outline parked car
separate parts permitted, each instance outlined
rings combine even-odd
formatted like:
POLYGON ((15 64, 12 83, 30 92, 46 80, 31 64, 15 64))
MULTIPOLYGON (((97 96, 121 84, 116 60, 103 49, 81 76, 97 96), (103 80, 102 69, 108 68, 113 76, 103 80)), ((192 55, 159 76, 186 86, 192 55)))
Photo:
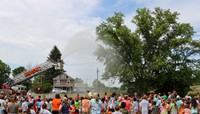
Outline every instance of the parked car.
POLYGON ((53 88, 52 91, 52 93, 67 93, 67 91, 59 88, 53 88))

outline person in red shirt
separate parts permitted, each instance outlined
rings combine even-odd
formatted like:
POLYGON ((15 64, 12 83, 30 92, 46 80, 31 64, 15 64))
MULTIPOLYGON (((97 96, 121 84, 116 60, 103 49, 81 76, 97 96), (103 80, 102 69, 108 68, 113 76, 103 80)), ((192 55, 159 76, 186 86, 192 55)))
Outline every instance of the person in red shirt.
POLYGON ((107 92, 105 92, 104 97, 105 101, 107 98, 107 92))
POLYGON ((71 114, 78 114, 76 112, 76 108, 74 104, 74 100, 72 100, 71 103, 69 110, 71 114))
POLYGON ((80 98, 79 94, 78 93, 76 97, 74 98, 79 100, 80 98))
POLYGON ((59 114, 59 108, 62 102, 60 99, 60 95, 58 94, 56 94, 55 97, 52 102, 52 114, 59 114))

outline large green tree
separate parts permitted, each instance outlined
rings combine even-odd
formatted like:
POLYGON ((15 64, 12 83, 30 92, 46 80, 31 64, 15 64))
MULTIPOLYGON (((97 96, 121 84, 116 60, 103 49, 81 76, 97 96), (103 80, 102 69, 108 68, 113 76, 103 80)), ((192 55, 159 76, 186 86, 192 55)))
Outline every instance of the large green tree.
POLYGON ((178 20, 179 13, 166 10, 160 8, 156 8, 152 11, 146 8, 138 9, 136 15, 132 18, 132 23, 136 25, 136 29, 134 30, 129 29, 124 23, 123 19, 124 15, 121 13, 117 13, 113 16, 108 18, 105 22, 101 23, 96 29, 96 33, 98 37, 97 40, 103 42, 96 51, 95 54, 98 60, 104 63, 106 67, 103 76, 104 79, 113 78, 118 78, 125 88, 131 91, 137 91, 141 93, 145 93, 151 90, 156 90, 163 93, 169 91, 175 90, 182 94, 189 90, 189 86, 193 84, 199 77, 198 73, 199 71, 199 57, 196 55, 199 55, 200 49, 199 50, 200 45, 199 41, 193 40, 192 37, 194 33, 193 27, 188 23, 180 23, 178 20))
POLYGON ((43 74, 45 78, 44 82, 51 82, 49 83, 53 84, 53 78, 63 73, 64 71, 63 66, 62 68, 62 64, 64 64, 64 62, 61 57, 62 55, 60 51, 57 47, 58 46, 54 46, 49 55, 48 60, 55 62, 58 62, 56 63, 60 62, 61 64, 61 69, 58 69, 52 68, 44 72, 43 74))
MULTIPOLYGON (((26 71, 26 68, 22 66, 18 67, 13 70, 12 71, 13 77, 14 77, 23 72, 26 71)), ((30 79, 28 80, 27 80, 23 82, 22 81, 22 85, 26 86, 28 91, 31 87, 32 85, 32 83, 30 79)))
POLYGON ((61 58, 62 55, 60 51, 57 47, 58 46, 54 46, 52 50, 50 52, 49 56, 47 57, 47 61, 51 61, 55 63, 61 63, 61 69, 56 69, 53 67, 43 72, 37 76, 33 82, 33 85, 36 85, 32 87, 32 90, 37 93, 47 93, 51 92, 51 91, 53 87, 52 84, 53 86, 53 78, 63 73, 64 72, 63 65, 64 63, 62 59, 61 58))
POLYGON ((1 60, 0 61, 0 84, 3 84, 9 77, 11 70, 12 69, 8 66, 10 65, 8 65, 1 60))

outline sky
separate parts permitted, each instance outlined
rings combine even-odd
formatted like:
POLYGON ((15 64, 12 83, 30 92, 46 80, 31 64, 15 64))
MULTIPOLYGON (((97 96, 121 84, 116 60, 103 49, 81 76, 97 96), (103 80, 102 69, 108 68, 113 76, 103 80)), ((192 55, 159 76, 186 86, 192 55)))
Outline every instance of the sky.
MULTIPOLYGON (((96 40, 95 28, 109 17, 113 16, 114 12, 121 12, 125 15, 124 19, 127 26, 133 30, 135 27, 130 21, 136 13, 136 9, 145 7, 152 10, 156 7, 160 7, 164 9, 169 9, 174 12, 175 11, 180 12, 179 20, 180 22, 189 23, 194 27, 195 33, 193 37, 195 39, 200 39, 200 16, 197 11, 200 11, 199 3, 200 5, 200 0, 0 0, 0 60, 9 65, 12 69, 12 70, 20 66, 34 66, 42 63, 46 61, 48 56, 54 45, 58 47, 62 54, 62 57, 65 63, 64 68, 68 75, 74 78, 81 78, 91 86, 93 80, 97 78, 97 67, 99 71, 98 75, 100 79, 105 67, 103 64, 96 60, 96 56, 94 54, 98 43, 96 40)), ((112 80, 108 80, 106 81, 101 81, 108 86, 120 86, 117 79, 113 85, 112 80)))

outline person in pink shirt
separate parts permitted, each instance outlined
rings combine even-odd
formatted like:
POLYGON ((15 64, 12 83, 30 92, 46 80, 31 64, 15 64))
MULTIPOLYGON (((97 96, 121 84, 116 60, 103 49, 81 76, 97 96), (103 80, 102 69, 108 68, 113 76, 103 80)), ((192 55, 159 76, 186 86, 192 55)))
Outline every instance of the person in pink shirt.
POLYGON ((190 109, 188 104, 187 104, 185 109, 183 110, 183 114, 191 114, 191 109, 190 109))
POLYGON ((82 101, 82 113, 85 114, 89 114, 90 110, 90 102, 89 98, 91 98, 87 95, 85 95, 85 97, 82 101))
POLYGON ((125 109, 128 110, 129 113, 131 110, 131 105, 130 100, 129 100, 127 95, 125 95, 124 98, 123 102, 127 103, 126 104, 126 105, 125 109))

